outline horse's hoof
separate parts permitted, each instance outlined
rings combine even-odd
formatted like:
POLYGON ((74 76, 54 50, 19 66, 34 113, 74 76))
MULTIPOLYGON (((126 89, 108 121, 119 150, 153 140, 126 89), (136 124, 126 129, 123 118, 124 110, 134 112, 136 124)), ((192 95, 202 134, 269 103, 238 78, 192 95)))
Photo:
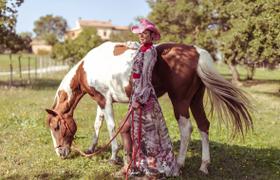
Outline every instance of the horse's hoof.
POLYGON ((203 173, 203 174, 208 175, 209 173, 208 169, 206 168, 203 169, 203 168, 198 169, 203 173))
POLYGON ((124 173, 121 169, 120 171, 118 171, 112 174, 112 175, 114 178, 115 179, 122 179, 126 176, 125 171, 124 173))
POLYGON ((117 165, 123 165, 123 162, 121 158, 120 157, 116 157, 116 159, 110 159, 109 162, 110 164, 117 165))
POLYGON ((177 161, 177 165, 179 168, 180 169, 184 168, 184 164, 185 166, 184 162, 181 162, 177 161))
POLYGON ((180 169, 183 168, 184 168, 185 163, 184 159, 178 158, 177 159, 177 164, 180 169))
POLYGON ((84 152, 86 154, 90 154, 94 153, 94 149, 89 149, 84 152))
POLYGON ((207 175, 209 174, 208 167, 210 163, 209 161, 203 161, 199 170, 204 174, 207 175))
POLYGON ((125 167, 120 168, 122 169, 112 174, 115 180, 116 179, 124 179, 126 175, 127 171, 127 167, 123 166, 125 167))

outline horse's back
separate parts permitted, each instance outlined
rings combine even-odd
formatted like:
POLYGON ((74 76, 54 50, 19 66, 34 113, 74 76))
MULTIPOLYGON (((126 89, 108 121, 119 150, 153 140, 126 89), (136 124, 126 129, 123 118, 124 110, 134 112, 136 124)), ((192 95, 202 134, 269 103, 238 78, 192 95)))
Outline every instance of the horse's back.
POLYGON ((199 58, 199 54, 195 46, 183 44, 173 43, 165 43, 157 46, 157 51, 160 57, 161 58, 168 64, 172 71, 178 74, 180 74, 185 73, 181 71, 184 69, 178 69, 181 68, 189 69, 193 69, 195 70, 197 66, 199 58))
POLYGON ((91 50, 83 59, 84 63, 83 62, 83 67, 86 73, 87 79, 89 86, 93 87, 102 94, 110 93, 116 101, 122 101, 127 100, 127 98, 123 88, 128 85, 129 78, 128 74, 130 73, 133 56, 136 50, 128 50, 121 54, 116 55, 114 52, 115 48, 121 43, 110 42, 106 42, 91 50))
POLYGON ((193 95, 193 91, 196 91, 201 82, 197 75, 196 71, 198 64, 199 58, 199 54, 196 49, 196 47, 188 45, 175 43, 165 43, 157 46, 158 57, 158 61, 155 66, 154 72, 153 83, 155 87, 159 87, 156 90, 160 96, 165 90, 169 95, 174 96, 185 96, 186 94, 193 95))

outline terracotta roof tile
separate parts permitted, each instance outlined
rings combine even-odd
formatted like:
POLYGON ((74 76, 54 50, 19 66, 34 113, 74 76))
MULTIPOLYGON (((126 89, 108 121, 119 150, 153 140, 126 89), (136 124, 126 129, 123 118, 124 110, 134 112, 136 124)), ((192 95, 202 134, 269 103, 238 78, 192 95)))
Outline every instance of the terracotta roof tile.
POLYGON ((80 20, 78 21, 80 26, 83 27, 87 26, 100 27, 111 28, 117 30, 129 30, 129 27, 127 26, 117 26, 113 25, 111 21, 105 21, 89 20, 80 20))
POLYGON ((111 22, 112 21, 104 21, 88 20, 79 20, 80 27, 81 26, 88 26, 103 27, 113 27, 113 26, 111 22))

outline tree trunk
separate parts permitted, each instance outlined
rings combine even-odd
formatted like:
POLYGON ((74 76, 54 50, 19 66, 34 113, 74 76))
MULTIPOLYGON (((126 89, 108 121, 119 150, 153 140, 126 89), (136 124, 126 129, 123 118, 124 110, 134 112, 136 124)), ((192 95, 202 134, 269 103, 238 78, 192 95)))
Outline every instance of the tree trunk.
POLYGON ((237 85, 241 85, 240 78, 240 76, 236 68, 236 65, 232 64, 234 63, 229 63, 229 67, 232 74, 232 83, 237 85))
POLYGON ((255 73, 255 67, 253 66, 249 66, 245 69, 247 69, 247 80, 253 80, 253 77, 255 73))

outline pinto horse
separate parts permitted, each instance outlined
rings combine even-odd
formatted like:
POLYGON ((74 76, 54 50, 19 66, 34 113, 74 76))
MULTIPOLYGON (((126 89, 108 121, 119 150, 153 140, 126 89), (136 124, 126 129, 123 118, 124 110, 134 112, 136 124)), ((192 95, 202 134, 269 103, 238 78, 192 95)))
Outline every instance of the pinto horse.
MULTIPOLYGON (((165 43, 157 46, 158 59, 153 71, 152 82, 158 97, 167 93, 172 103, 175 116, 179 125, 180 135, 180 147, 177 162, 182 168, 184 165, 186 154, 192 131, 192 126, 189 113, 189 107, 191 111, 200 131, 202 142, 202 162, 200 168, 201 171, 207 174, 210 161, 209 143, 208 134, 210 123, 204 110, 203 99, 205 91, 207 89, 210 100, 212 106, 211 110, 217 112, 219 118, 228 123, 235 130, 234 133, 242 133, 249 129, 252 125, 252 119, 249 111, 250 103, 241 90, 237 88, 217 73, 213 66, 213 61, 209 53, 205 50, 194 46, 172 43, 165 43)), ((115 125, 113 113, 113 102, 128 102, 131 93, 130 76, 133 58, 137 49, 137 44, 132 42, 122 43, 105 42, 101 45, 93 49, 77 64, 69 71, 62 81, 57 91, 52 109, 47 109, 48 115, 48 122, 55 149, 58 156, 64 158, 69 154, 71 146, 77 127, 73 117, 74 111, 79 101, 85 94, 89 94, 97 103, 97 113, 94 125, 93 142, 88 151, 94 151, 97 144, 100 127, 104 118, 108 127, 110 138, 114 136, 114 132, 115 125)), ((116 160, 118 148, 117 140, 112 140, 112 153, 111 160, 116 160)))

